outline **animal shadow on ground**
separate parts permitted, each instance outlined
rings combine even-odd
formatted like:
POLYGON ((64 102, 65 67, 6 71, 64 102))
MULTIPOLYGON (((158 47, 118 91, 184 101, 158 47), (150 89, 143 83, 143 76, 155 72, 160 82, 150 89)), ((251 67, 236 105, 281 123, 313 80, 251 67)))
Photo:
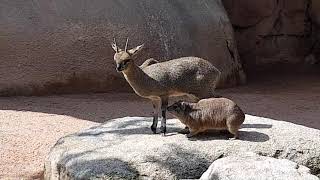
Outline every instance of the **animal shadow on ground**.
POLYGON ((242 124, 241 128, 254 128, 259 129, 268 128, 272 128, 272 125, 270 124, 242 124))
MULTIPOLYGON (((149 127, 147 127, 143 126, 145 127, 136 128, 132 128, 126 129, 128 128, 118 129, 112 129, 112 130, 105 128, 97 128, 94 130, 90 131, 90 130, 76 134, 79 136, 101 136, 108 133, 111 134, 116 134, 124 136, 125 135, 129 135, 146 134, 154 135, 152 131, 151 131, 149 127)), ((167 132, 166 136, 170 136, 178 134, 177 131, 178 131, 182 128, 168 127, 167 128, 167 132)), ((157 134, 159 134, 160 130, 158 127, 157 134)))
MULTIPOLYGON (((109 123, 113 123, 117 121, 116 127, 112 127, 112 128, 102 125, 103 126, 98 126, 92 127, 85 131, 77 134, 79 136, 101 136, 108 133, 109 134, 117 134, 122 136, 129 135, 146 134, 154 135, 150 128, 152 122, 151 118, 145 119, 141 117, 141 118, 124 121, 121 121, 121 119, 117 119, 109 121, 106 125, 109 123)), ((167 125, 167 132, 166 136, 170 136, 178 134, 177 132, 182 129, 178 127, 174 127, 173 122, 168 122, 167 125)), ((159 127, 158 126, 157 133, 158 135, 160 131, 159 127)))
MULTIPOLYGON (((145 121, 149 122, 149 119, 144 120, 140 119, 135 119, 124 121, 119 121, 122 119, 116 119, 112 121, 107 123, 113 123, 113 121, 117 121, 117 127, 109 128, 110 127, 101 126, 93 127, 83 132, 76 134, 79 136, 102 136, 106 134, 115 134, 123 136, 129 135, 148 134, 153 135, 148 125, 146 125, 145 121)), ((189 139, 190 140, 210 141, 211 140, 225 140, 232 136, 231 134, 226 131, 220 131, 210 130, 203 133, 201 133, 189 139)), ((240 129, 239 134, 239 140, 245 141, 258 142, 265 142, 269 140, 269 136, 261 132, 253 131, 246 131, 240 129)), ((177 135, 179 134, 178 131, 180 131, 182 127, 175 127, 173 122, 168 122, 167 127, 167 132, 166 137, 177 135)), ((270 128, 273 126, 269 124, 243 124, 241 128, 258 128, 256 129, 265 128, 270 128)))
MULTIPOLYGON (((219 140, 226 140, 234 136, 226 130, 220 131, 212 130, 208 130, 208 131, 201 133, 191 138, 189 138, 189 140, 194 141, 198 140, 202 141, 219 140)), ((237 139, 242 141, 261 142, 265 142, 269 140, 270 139, 268 135, 264 133, 255 131, 248 131, 239 129, 239 139, 237 139)), ((258 129, 267 128, 272 128, 272 125, 270 124, 244 124, 240 127, 243 128, 254 128, 258 129)))

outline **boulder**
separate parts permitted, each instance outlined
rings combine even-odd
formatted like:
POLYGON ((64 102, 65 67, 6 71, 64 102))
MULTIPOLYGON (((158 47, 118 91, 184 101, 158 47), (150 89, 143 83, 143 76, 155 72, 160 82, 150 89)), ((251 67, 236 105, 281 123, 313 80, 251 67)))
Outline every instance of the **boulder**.
POLYGON ((260 156, 254 153, 246 153, 243 155, 235 155, 219 159, 212 163, 206 172, 201 176, 200 180, 246 180, 250 179, 255 180, 255 179, 264 180, 272 179, 273 180, 319 180, 316 176, 310 174, 310 169, 306 167, 286 159, 277 159, 270 157, 260 156))
POLYGON ((81 132, 69 135, 60 139, 52 148, 45 162, 45 178, 53 180, 58 179, 120 179, 124 178, 129 179, 141 178, 162 179, 171 179, 200 178, 203 173, 207 170, 211 163, 220 158, 245 152, 252 152, 266 156, 283 159, 287 159, 310 168, 312 174, 320 176, 320 130, 309 128, 291 123, 254 116, 246 115, 246 119, 240 130, 240 140, 227 140, 228 135, 220 132, 211 132, 205 133, 190 139, 176 132, 184 126, 176 119, 169 119, 167 123, 167 129, 168 133, 165 138, 158 134, 153 134, 149 128, 152 122, 152 118, 146 117, 129 117, 114 119, 100 125, 81 132))
POLYGON ((94 92, 117 91, 132 91, 130 87, 121 74, 116 72, 113 58, 114 52, 109 44, 116 38, 119 45, 124 47, 126 38, 129 37, 129 48, 144 43, 147 47, 136 62, 140 64, 145 60, 152 57, 161 61, 184 56, 198 56, 208 60, 221 70, 222 74, 221 86, 231 86, 245 82, 245 75, 242 69, 234 39, 233 30, 223 6, 220 0, 203 1, 165 0, 141 0, 137 1, 127 0, 101 0, 89 1, 85 0, 29 1, 12 0, 0 3, 0 48, 1 52, 0 63, 0 95, 34 95, 56 93, 94 92))
POLYGON ((293 71, 294 67, 300 68, 309 67, 301 64, 306 65, 305 58, 314 53, 319 59, 320 55, 319 34, 319 26, 316 24, 319 23, 319 1, 315 0, 261 0, 257 1, 253 0, 223 0, 224 4, 234 28, 240 56, 246 71, 251 74, 253 72, 262 70, 279 68, 281 70, 293 71))

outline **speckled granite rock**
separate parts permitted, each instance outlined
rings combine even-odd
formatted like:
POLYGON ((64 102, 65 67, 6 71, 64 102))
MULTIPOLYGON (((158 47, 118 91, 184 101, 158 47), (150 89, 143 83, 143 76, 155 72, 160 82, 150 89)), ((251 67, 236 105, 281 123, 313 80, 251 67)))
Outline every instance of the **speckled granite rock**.
POLYGON ((45 163, 45 177, 52 180, 59 179, 94 179, 123 178, 179 179, 184 178, 199 178, 207 169, 213 161, 219 158, 248 151, 271 157, 288 159, 302 165, 309 167, 312 173, 319 175, 320 169, 320 130, 305 127, 300 125, 296 125, 288 122, 278 121, 266 118, 246 115, 246 119, 240 131, 240 140, 236 140, 232 141, 228 140, 225 134, 210 132, 188 140, 184 135, 175 133, 184 126, 176 119, 172 119, 168 120, 168 134, 165 138, 158 134, 153 134, 149 128, 152 122, 151 118, 137 117, 128 117, 111 120, 103 124, 78 133, 61 138, 52 149, 45 163))

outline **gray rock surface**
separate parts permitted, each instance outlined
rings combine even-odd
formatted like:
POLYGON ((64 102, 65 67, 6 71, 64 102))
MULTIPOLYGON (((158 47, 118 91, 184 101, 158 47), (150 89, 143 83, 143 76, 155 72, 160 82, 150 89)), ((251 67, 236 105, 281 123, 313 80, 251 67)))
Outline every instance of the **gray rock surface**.
POLYGON ((244 153, 223 158, 219 159, 212 163, 206 172, 201 176, 200 180, 272 180, 318 180, 318 178, 310 173, 310 169, 306 167, 286 159, 277 159, 270 157, 261 156, 254 153, 244 153))
POLYGON ((61 138, 52 149, 45 163, 45 178, 54 180, 60 178, 64 179, 127 178, 142 178, 163 179, 200 178, 210 165, 214 161, 219 158, 243 152, 254 152, 266 156, 292 160, 300 165, 304 165, 310 168, 311 173, 319 176, 320 172, 320 130, 309 128, 291 123, 253 116, 246 115, 246 119, 240 131, 240 140, 228 141, 227 136, 216 132, 212 132, 200 135, 191 139, 187 139, 184 135, 175 133, 180 129, 184 127, 177 119, 169 119, 167 127, 168 134, 165 138, 158 134, 153 134, 149 128, 152 122, 151 118, 135 117, 128 117, 111 120, 103 124, 78 133, 61 138))
POLYGON ((127 0, 97 0, 93 1, 83 0, 50 0, 32 1, 10 0, 12 1, 0 1, 0 95, 33 95, 53 93, 97 92, 106 91, 132 91, 123 77, 115 71, 115 65, 113 61, 114 52, 110 45, 114 37, 117 38, 119 46, 124 47, 126 38, 130 37, 129 48, 145 42, 146 47, 137 62, 139 65, 148 58, 153 58, 162 61, 183 56, 198 56, 210 61, 222 71, 224 84, 230 86, 239 83, 244 76, 233 36, 233 30, 223 6, 220 0, 205 0, 201 1, 187 0, 141 0, 137 1, 127 0))

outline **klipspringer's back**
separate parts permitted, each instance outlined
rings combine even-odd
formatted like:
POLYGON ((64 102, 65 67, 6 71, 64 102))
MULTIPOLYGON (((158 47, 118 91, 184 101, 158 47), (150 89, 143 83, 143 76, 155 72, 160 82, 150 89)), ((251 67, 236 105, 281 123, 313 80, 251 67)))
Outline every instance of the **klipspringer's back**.
POLYGON ((153 64, 149 66, 144 68, 143 70, 148 76, 157 81, 164 86, 169 87, 173 90, 184 92, 189 92, 195 94, 203 89, 213 89, 218 80, 220 75, 220 71, 209 62, 203 59, 196 57, 183 57, 181 58, 175 59, 159 63, 153 64))

